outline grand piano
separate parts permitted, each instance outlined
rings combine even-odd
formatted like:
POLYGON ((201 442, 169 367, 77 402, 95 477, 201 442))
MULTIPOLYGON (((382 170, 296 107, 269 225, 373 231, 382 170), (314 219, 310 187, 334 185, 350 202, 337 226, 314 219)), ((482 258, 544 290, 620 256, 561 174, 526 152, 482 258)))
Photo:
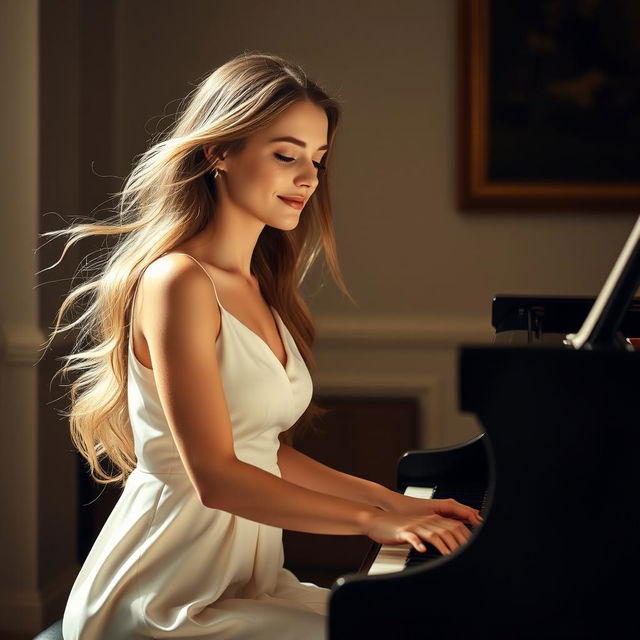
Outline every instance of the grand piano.
POLYGON ((599 298, 499 295, 492 302, 492 323, 497 335, 493 345, 459 347, 459 408, 476 415, 484 433, 455 447, 404 453, 397 466, 397 491, 420 497, 452 497, 481 509, 484 518, 465 545, 446 557, 428 544, 424 554, 407 545, 373 545, 359 572, 340 577, 331 587, 327 633, 330 640, 362 638, 414 639, 501 638, 615 638, 637 633, 636 606, 640 568, 640 355, 632 343, 640 334, 640 298, 633 298, 640 283, 640 217, 599 298))

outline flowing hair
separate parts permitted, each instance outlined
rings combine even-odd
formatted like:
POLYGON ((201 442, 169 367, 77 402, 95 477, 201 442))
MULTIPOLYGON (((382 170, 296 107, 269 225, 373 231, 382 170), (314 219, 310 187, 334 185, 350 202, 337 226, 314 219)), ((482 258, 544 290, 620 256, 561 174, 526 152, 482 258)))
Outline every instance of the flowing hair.
MULTIPOLYGON (((104 221, 72 225, 66 229, 47 232, 40 235, 70 235, 56 266, 75 243, 89 236, 117 237, 113 247, 101 248, 86 265, 87 281, 71 290, 59 308, 46 349, 58 333, 78 327, 76 342, 64 365, 55 373, 67 378, 72 371, 78 372, 69 389, 70 405, 61 415, 69 418, 71 441, 88 463, 90 475, 99 483, 123 486, 137 462, 129 416, 127 393, 128 349, 132 296, 140 275, 151 262, 204 229, 216 209, 217 191, 203 147, 214 144, 217 158, 242 150, 248 136, 268 126, 293 103, 307 99, 324 109, 328 119, 328 150, 323 161, 327 169, 320 173, 318 186, 311 196, 295 230, 283 231, 266 225, 258 239, 250 263, 267 303, 275 307, 288 327, 310 372, 317 368, 312 349, 316 333, 310 312, 298 289, 321 250, 341 291, 351 299, 339 269, 332 223, 329 182, 333 141, 340 114, 340 105, 306 75, 302 68, 278 56, 246 51, 212 71, 181 101, 175 122, 166 133, 159 134, 138 158, 121 191, 112 194, 117 200, 113 215, 104 221), (61 317, 83 298, 86 306, 77 319, 60 328, 61 317), (110 462, 114 473, 106 473, 100 462, 110 462)), ((309 426, 328 410, 312 402, 285 437, 291 443, 294 430, 309 426)))

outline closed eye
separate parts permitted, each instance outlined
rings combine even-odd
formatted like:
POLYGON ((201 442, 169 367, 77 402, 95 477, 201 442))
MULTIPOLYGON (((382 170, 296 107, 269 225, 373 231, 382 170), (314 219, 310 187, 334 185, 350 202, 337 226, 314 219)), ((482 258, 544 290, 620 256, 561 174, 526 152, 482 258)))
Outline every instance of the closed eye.
MULTIPOLYGON (((289 163, 296 159, 295 158, 291 158, 280 154, 278 153, 274 153, 275 156, 282 162, 289 163)), ((315 162, 312 163, 320 170, 324 171, 326 170, 326 166, 318 162, 313 161, 315 162)))

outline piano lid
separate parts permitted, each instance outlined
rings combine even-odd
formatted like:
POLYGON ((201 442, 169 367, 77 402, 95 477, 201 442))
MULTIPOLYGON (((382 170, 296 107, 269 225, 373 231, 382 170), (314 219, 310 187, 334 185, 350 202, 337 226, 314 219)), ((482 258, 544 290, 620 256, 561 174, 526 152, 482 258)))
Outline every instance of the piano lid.
POLYGON ((631 301, 640 283, 640 215, 629 236, 592 308, 579 331, 566 336, 564 344, 578 349, 615 348, 626 350, 634 350, 633 346, 624 339, 618 331, 631 301))

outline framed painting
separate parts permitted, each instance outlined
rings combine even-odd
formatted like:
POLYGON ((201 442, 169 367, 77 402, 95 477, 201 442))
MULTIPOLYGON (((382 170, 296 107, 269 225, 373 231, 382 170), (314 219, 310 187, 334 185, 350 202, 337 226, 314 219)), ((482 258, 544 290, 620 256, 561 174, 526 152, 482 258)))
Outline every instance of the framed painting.
POLYGON ((640 2, 619 0, 459 0, 459 88, 458 205, 463 210, 506 209, 627 211, 640 208, 640 2))

